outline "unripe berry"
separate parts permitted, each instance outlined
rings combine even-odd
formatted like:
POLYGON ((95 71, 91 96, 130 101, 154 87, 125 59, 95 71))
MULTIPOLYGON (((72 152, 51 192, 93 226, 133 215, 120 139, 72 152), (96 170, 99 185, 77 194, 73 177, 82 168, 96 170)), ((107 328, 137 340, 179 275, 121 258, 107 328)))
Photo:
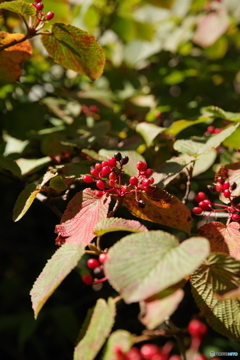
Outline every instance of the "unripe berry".
POLYGON ((195 201, 199 203, 201 201, 205 200, 207 197, 205 193, 201 192, 199 192, 195 197, 195 201))
POLYGON ((139 161, 136 165, 137 169, 141 172, 146 170, 147 168, 147 164, 145 162, 139 161))
POLYGON ((84 274, 82 277, 82 281, 87 285, 92 285, 93 283, 93 278, 91 274, 84 274))
POLYGON ((106 166, 110 166, 109 165, 108 161, 102 161, 101 166, 102 164, 102 168, 106 166))
POLYGON ((230 187, 230 183, 226 181, 226 182, 223 183, 223 190, 228 190, 230 187))
POLYGON ((112 158, 109 158, 108 162, 111 167, 115 167, 116 165, 116 161, 115 157, 110 157, 112 158))
POLYGON ((129 183, 134 186, 136 186, 138 183, 138 178, 136 177, 132 177, 129 179, 129 183))
POLYGON ((107 261, 108 255, 107 253, 103 253, 99 255, 99 261, 101 264, 105 263, 106 259, 107 261))
POLYGON ((84 175, 83 177, 83 181, 87 183, 91 183, 95 181, 93 179, 92 176, 88 175, 84 175))
POLYGON ((36 4, 35 5, 35 6, 38 11, 42 11, 44 7, 44 6, 41 2, 36 4))
POLYGON ((232 220, 235 221, 239 221, 240 219, 240 215, 236 214, 232 214, 231 217, 232 220))
POLYGON ((231 196, 231 192, 229 190, 225 190, 224 189, 223 194, 225 198, 230 198, 231 196))
POLYGON ((122 165, 126 165, 129 161, 129 157, 127 156, 123 156, 121 162, 122 165))
POLYGON ((110 167, 108 166, 104 166, 101 171, 101 175, 104 177, 106 177, 106 175, 108 175, 111 171, 110 167))
POLYGON ((90 258, 89 260, 88 258, 87 265, 90 269, 94 269, 100 266, 100 264, 98 260, 94 258, 90 258))
POLYGON ((153 169, 149 168, 145 170, 145 175, 146 177, 150 177, 153 173, 153 169))
POLYGON ((219 182, 217 182, 215 186, 216 191, 218 192, 222 192, 223 190, 223 185, 219 182))
POLYGON ((96 191, 95 193, 96 197, 101 198, 103 196, 104 192, 102 191, 96 191))
POLYGON ((94 168, 95 169, 91 169, 90 172, 90 174, 95 177, 98 177, 99 175, 99 174, 98 170, 94 168))
POLYGON ((201 337, 207 333, 207 327, 204 323, 197 319, 194 319, 190 321, 188 325, 188 331, 191 336, 195 336, 201 337))
POLYGON ((96 182, 96 185, 98 189, 103 190, 105 187, 105 183, 101 180, 100 180, 96 182))
POLYGON ((194 207, 192 210, 193 213, 196 214, 201 214, 203 211, 204 210, 200 207, 194 207))
POLYGON ((141 355, 146 359, 147 359, 151 360, 154 355, 159 353, 159 347, 157 345, 153 344, 145 344, 141 347, 140 351, 141 355))
POLYGON ((118 152, 114 154, 114 156, 116 160, 116 161, 120 161, 122 158, 122 156, 120 152, 118 152))
POLYGON ((46 19, 49 20, 53 19, 54 15, 54 12, 51 11, 46 14, 46 19))

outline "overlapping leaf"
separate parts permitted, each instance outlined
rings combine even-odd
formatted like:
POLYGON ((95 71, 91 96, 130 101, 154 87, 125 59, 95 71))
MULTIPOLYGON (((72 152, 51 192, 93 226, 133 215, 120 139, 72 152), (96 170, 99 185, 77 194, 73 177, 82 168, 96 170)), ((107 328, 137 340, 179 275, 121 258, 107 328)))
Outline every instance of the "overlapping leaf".
POLYGON ((14 161, 10 158, 6 157, 2 155, 0 155, 0 168, 2 168, 10 171, 16 176, 20 177, 21 175, 21 170, 15 161, 14 161))
POLYGON ((203 226, 199 230, 199 236, 205 237, 209 240, 211 248, 211 252, 222 253, 227 254, 231 256, 237 260, 240 260, 240 231, 239 233, 240 225, 236 222, 232 222, 227 225, 219 222, 212 222, 203 226))
POLYGON ((192 292, 196 303, 206 318, 210 326, 216 331, 223 335, 234 339, 238 341, 240 340, 240 320, 239 316, 240 300, 229 300, 219 301, 215 295, 216 292, 223 292, 238 287, 240 283, 240 262, 226 255, 220 254, 211 254, 201 267, 194 272, 191 277, 192 292))
POLYGON ((178 282, 198 268, 209 254, 209 244, 206 239, 200 237, 188 239, 180 244, 176 238, 168 233, 161 231, 151 231, 143 233, 132 234, 123 238, 112 247, 110 249, 108 253, 108 259, 105 264, 105 271, 110 283, 122 296, 125 302, 129 303, 143 300, 161 291, 178 282))
POLYGON ((73 242, 82 243, 88 245, 95 236, 93 230, 99 221, 104 219, 107 217, 108 209, 110 198, 105 195, 101 198, 97 198, 94 191, 88 188, 83 191, 75 195, 75 196, 69 203, 65 211, 61 220, 61 224, 56 226, 55 231, 58 235, 56 241, 61 243, 64 239, 67 242, 73 242))
POLYGON ((28 185, 27 185, 25 189, 19 195, 14 207, 13 212, 13 221, 19 221, 25 214, 33 202, 37 195, 40 191, 41 190, 37 188, 36 184, 32 183, 28 185))
POLYGON ((240 113, 236 113, 225 111, 222 109, 218 107, 214 106, 209 106, 202 109, 203 114, 204 112, 211 113, 209 114, 213 116, 211 117, 216 117, 228 120, 235 121, 240 121, 240 113))
POLYGON ((146 227, 139 222, 137 221, 132 220, 128 220, 121 218, 117 218, 113 217, 111 218, 107 218, 99 222, 94 229, 94 234, 97 236, 101 236, 106 233, 116 231, 122 231, 137 232, 148 231, 146 227))
POLYGON ((0 4, 0 9, 3 9, 8 10, 14 12, 23 16, 35 16, 37 12, 37 10, 33 5, 28 3, 25 1, 13 1, 9 2, 4 2, 0 4))
POLYGON ((93 360, 101 348, 111 331, 112 327, 114 323, 115 311, 115 304, 112 298, 108 298, 108 303, 103 299, 99 298, 93 312, 90 322, 85 335, 79 342, 75 348, 74 355, 74 360, 93 360))
POLYGON ((7 81, 17 81, 20 77, 22 73, 22 67, 23 63, 31 58, 32 54, 32 49, 29 41, 27 40, 17 44, 11 46, 1 51, 1 47, 7 44, 13 43, 20 40, 24 38, 24 35, 19 33, 10 34, 5 32, 0 32, 0 78, 7 81))
POLYGON ((106 350, 105 348, 103 359, 101 360, 113 360, 116 355, 115 351, 117 348, 122 350, 123 353, 127 353, 130 349, 132 346, 134 342, 134 336, 130 333, 128 331, 122 330, 117 330, 111 334, 106 345, 106 350))
POLYGON ((128 210, 134 215, 141 219, 142 219, 168 226, 190 233, 191 225, 191 214, 188 208, 178 199, 167 192, 157 187, 153 192, 148 194, 144 193, 139 194, 139 199, 143 200, 145 204, 145 208, 140 208, 135 198, 135 194, 131 193, 124 197, 124 203, 128 210))
POLYGON ((57 63, 68 69, 73 70, 82 75, 87 75, 90 79, 95 80, 102 74, 105 63, 105 56, 102 48, 95 39, 95 37, 76 27, 68 24, 56 23, 52 27, 52 32, 46 35, 42 35, 42 41, 49 54, 54 60, 57 63))
POLYGON ((153 141, 159 134, 165 130, 165 128, 157 126, 157 125, 145 122, 141 122, 143 123, 140 123, 136 126, 136 130, 143 138, 147 146, 149 147, 151 146, 153 141))
POLYGON ((30 292, 35 318, 37 318, 38 314, 42 307, 58 286, 77 264, 80 259, 84 253, 84 245, 76 243, 65 243, 56 251, 52 257, 47 263, 39 276, 35 282, 30 292))

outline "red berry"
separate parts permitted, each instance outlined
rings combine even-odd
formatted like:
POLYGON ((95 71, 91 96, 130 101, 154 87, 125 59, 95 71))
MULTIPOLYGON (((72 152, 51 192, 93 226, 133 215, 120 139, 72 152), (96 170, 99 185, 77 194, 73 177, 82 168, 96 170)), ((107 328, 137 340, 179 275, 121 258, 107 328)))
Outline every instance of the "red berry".
POLYGON ((116 183, 116 181, 114 180, 110 180, 108 183, 110 187, 115 187, 116 183))
POLYGON ((218 182, 222 184, 224 183, 224 179, 222 177, 218 177, 217 179, 217 183, 218 182))
POLYGON ((136 166, 139 171, 141 171, 141 172, 146 170, 147 168, 147 164, 145 162, 139 161, 136 166))
POLYGON ((43 2, 42 1, 42 0, 33 0, 37 3, 43 2))
POLYGON ((101 264, 105 263, 106 259, 107 261, 108 255, 107 253, 103 253, 99 255, 99 261, 101 264))
POLYGON ((116 174, 113 172, 112 171, 109 175, 109 180, 116 180, 117 177, 116 174))
POLYGON ((116 165, 116 161, 115 157, 110 157, 112 158, 109 158, 108 162, 111 167, 115 167, 116 165))
POLYGON ((108 161, 102 161, 102 165, 101 163, 102 167, 102 168, 106 166, 110 166, 109 165, 108 161))
POLYGON ((125 355, 125 359, 128 360, 143 360, 142 356, 138 348, 134 347, 132 347, 125 355))
POLYGON ((221 132, 223 130, 220 128, 215 128, 214 133, 215 134, 217 134, 221 132))
POLYGON ((94 168, 95 169, 91 169, 90 172, 90 174, 95 177, 98 177, 99 175, 99 174, 98 170, 94 168))
POLYGON ((98 163, 96 165, 95 163, 95 168, 96 170, 101 171, 102 167, 102 164, 98 163))
POLYGON ((104 192, 102 191, 96 191, 95 193, 96 197, 101 198, 103 196, 104 192))
POLYGON ((182 360, 182 358, 178 355, 173 355, 168 359, 171 360, 182 360))
POLYGON ((205 193, 203 192, 199 192, 195 197, 195 201, 198 202, 205 200, 207 197, 205 193))
POLYGON ((205 200, 200 202, 198 203, 200 204, 198 204, 200 208, 202 208, 204 210, 209 210, 211 208, 211 204, 210 200, 205 200))
POLYGON ((151 184, 150 183, 149 179, 146 179, 142 181, 141 186, 143 186, 147 187, 151 184))
POLYGON ((110 167, 108 166, 104 166, 101 171, 101 175, 104 177, 106 177, 106 175, 108 175, 111 171, 110 167))
POLYGON ((87 183, 91 183, 95 181, 93 179, 92 176, 88 175, 84 175, 83 177, 83 181, 87 183))
POLYGON ((228 190, 230 187, 230 183, 227 181, 223 183, 223 190, 228 190))
POLYGON ((38 2, 35 6, 38 11, 39 11, 43 10, 44 6, 41 2, 39 4, 38 2))
POLYGON ((90 269, 94 269, 100 266, 100 264, 98 260, 94 258, 90 258, 89 260, 88 258, 87 265, 90 269))
POLYGON ((207 130, 210 134, 214 134, 215 128, 214 126, 208 126, 207 130))
POLYGON ((207 360, 207 359, 203 354, 197 353, 199 354, 194 354, 192 358, 190 359, 193 360, 207 360))
POLYGON ((197 319, 194 319, 190 321, 188 325, 188 331, 191 336, 196 336, 200 337, 206 334, 207 332, 207 327, 204 323, 197 319))
POLYGON ((91 274, 84 274, 82 277, 82 281, 87 285, 92 285, 94 280, 91 274))
POLYGON ((105 183, 101 180, 100 180, 96 182, 96 185, 98 189, 103 190, 105 187, 105 183))
POLYGON ((135 186, 138 185, 138 178, 136 177, 131 177, 129 180, 129 182, 130 184, 135 186))
POLYGON ((240 219, 240 215, 236 214, 232 214, 231 217, 232 220, 235 221, 239 221, 240 219))
POLYGON ((145 170, 145 173, 146 177, 150 177, 153 173, 153 169, 149 168, 145 170))
POLYGON ((151 193, 156 190, 156 188, 152 186, 149 186, 147 187, 143 190, 147 193, 151 193))
POLYGON ((49 20, 53 19, 54 15, 54 12, 51 11, 46 14, 46 19, 49 20))
POLYGON ((152 177, 150 178, 149 179, 149 183, 151 186, 154 182, 155 181, 153 177, 152 177))
POLYGON ((223 185, 219 182, 217 182, 215 186, 216 193, 217 192, 222 192, 223 190, 223 185))
POLYGON ((201 214, 203 211, 204 210, 200 207, 194 207, 192 210, 193 213, 196 214, 201 214))
POLYGON ((140 351, 141 355, 146 359, 147 359, 151 360, 154 355, 159 353, 159 349, 160 350, 158 346, 154 344, 145 344, 141 347, 140 351))
POLYGON ((238 148, 237 151, 240 152, 240 148, 238 148))
POLYGON ((128 187, 126 186, 122 186, 121 188, 121 192, 124 193, 126 193, 128 189, 128 187))
POLYGON ((167 354, 158 353, 158 354, 153 355, 151 358, 151 360, 168 360, 168 358, 167 354))
POLYGON ((231 196, 231 192, 229 190, 225 190, 224 189, 223 194, 225 198, 230 198, 231 196))

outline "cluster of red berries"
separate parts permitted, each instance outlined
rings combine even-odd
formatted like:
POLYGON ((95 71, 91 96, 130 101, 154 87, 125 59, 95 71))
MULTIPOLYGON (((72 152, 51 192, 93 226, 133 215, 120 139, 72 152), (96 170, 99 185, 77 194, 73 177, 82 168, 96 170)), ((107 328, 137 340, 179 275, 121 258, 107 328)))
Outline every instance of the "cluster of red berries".
POLYGON ((87 267, 91 270, 92 270, 92 275, 91 273, 87 273, 82 276, 82 281, 87 285, 91 285, 102 282, 108 279, 104 276, 104 272, 103 265, 104 263, 107 259, 107 253, 101 253, 98 258, 99 259, 93 258, 88 259, 87 263, 87 267))
POLYGON ((152 178, 153 170, 147 167, 147 163, 140 161, 135 165, 138 171, 138 175, 130 178, 129 181, 129 185, 121 185, 123 171, 123 167, 129 162, 128 156, 122 156, 121 152, 116 152, 114 156, 105 161, 96 164, 90 171, 90 175, 83 175, 83 181, 87 183, 95 183, 98 190, 96 192, 96 196, 100 198, 107 192, 112 192, 116 194, 121 197, 125 196, 127 194, 134 192, 136 193, 136 199, 138 203, 139 207, 145 207, 145 203, 137 198, 137 192, 142 191, 149 193, 155 190, 154 186, 150 186, 154 183, 154 179, 152 178))
POLYGON ((221 128, 217 128, 211 125, 212 126, 208 126, 207 131, 203 134, 207 136, 220 133, 222 130, 221 128))
POLYGON ((169 352, 171 351, 172 345, 169 347, 170 346, 165 346, 162 348, 154 344, 143 344, 140 349, 136 347, 132 347, 127 353, 123 353, 123 352, 120 348, 116 348, 115 351, 115 355, 116 353, 114 360, 181 360, 181 357, 178 355, 173 355, 169 357, 169 352))
POLYGON ((214 185, 209 185, 207 186, 210 191, 222 193, 223 196, 230 201, 230 205, 214 204, 208 199, 207 200, 207 196, 204 192, 200 192, 196 195, 195 200, 198 204, 198 206, 192 209, 193 213, 197 214, 198 215, 202 213, 204 211, 221 211, 221 209, 213 209, 213 205, 221 207, 223 207, 225 211, 227 211, 230 215, 231 220, 235 221, 239 221, 240 219, 240 213, 239 215, 240 210, 239 205, 233 205, 235 204, 231 201, 236 197, 232 195, 232 191, 234 191, 237 187, 237 185, 234 181, 232 184, 228 181, 226 181, 222 178, 218 176, 217 181, 214 185))
POLYGON ((53 19, 54 15, 54 12, 51 11, 45 14, 46 13, 42 13, 42 11, 44 7, 43 3, 42 5, 42 0, 33 0, 36 2, 31 4, 37 9, 38 14, 37 14, 39 22, 40 21, 44 21, 53 19))

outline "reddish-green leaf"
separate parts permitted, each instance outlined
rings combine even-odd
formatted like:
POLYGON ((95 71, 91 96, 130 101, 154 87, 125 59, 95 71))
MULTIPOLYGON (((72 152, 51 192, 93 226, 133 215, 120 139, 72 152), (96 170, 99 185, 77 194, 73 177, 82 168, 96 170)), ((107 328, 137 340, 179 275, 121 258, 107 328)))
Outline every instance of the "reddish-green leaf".
POLYGON ((150 231, 136 234, 132 234, 123 238, 112 247, 110 249, 108 253, 108 259, 105 264, 104 268, 110 283, 122 296, 127 303, 141 301, 178 282, 198 268, 209 254, 209 243, 206 239, 199 237, 193 238, 186 240, 180 244, 176 238, 168 233, 161 231, 150 231))
POLYGON ((139 194, 139 199, 143 200, 145 204, 145 208, 140 208, 135 198, 134 192, 124 197, 124 203, 129 211, 134 215, 139 218, 153 222, 162 224, 168 226, 190 233, 192 219, 191 214, 188 208, 178 199, 167 192, 157 187, 153 192, 148 194, 144 193, 139 194))
POLYGON ((99 45, 94 36, 88 34, 87 32, 69 24, 55 23, 52 27, 52 32, 42 36, 42 41, 48 52, 55 62, 60 64, 64 67, 75 71, 80 74, 89 76, 93 80, 97 79, 103 72, 105 61, 105 56, 102 47, 99 45))
POLYGON ((10 34, 5 32, 0 32, 0 78, 7 81, 17 81, 20 77, 22 73, 22 64, 26 61, 30 59, 32 55, 32 48, 30 42, 26 40, 22 42, 4 49, 5 50, 1 50, 1 47, 14 42, 14 41, 18 41, 24 38, 24 35, 19 33, 10 34))
POLYGON ((82 243, 88 245, 95 236, 93 232, 95 227, 99 221, 105 219, 107 216, 110 199, 107 195, 102 196, 102 198, 97 198, 94 191, 88 188, 83 191, 75 195, 75 196, 69 203, 63 215, 61 224, 56 226, 55 231, 58 235, 57 241, 61 242, 63 239, 67 242, 73 242, 82 243))
POLYGON ((130 349, 134 343, 134 336, 130 333, 128 331, 122 330, 117 330, 111 334, 106 345, 106 348, 104 352, 104 355, 102 360, 113 360, 116 355, 116 349, 121 349, 123 353, 127 353, 130 349))
POLYGON ((31 4, 28 3, 24 1, 13 1, 9 2, 4 2, 0 4, 0 9, 3 9, 8 10, 14 12, 23 16, 35 16, 37 12, 36 8, 31 4))
POLYGON ((94 230, 94 234, 97 236, 101 236, 106 233, 114 231, 122 231, 137 232, 148 231, 146 227, 139 222, 138 221, 122 219, 123 218, 115 218, 111 217, 113 218, 108 218, 101 221, 97 224, 94 230))
POLYGON ((21 192, 15 204, 13 212, 13 221, 15 221, 15 222, 21 219, 27 211, 31 205, 34 200, 36 196, 40 191, 40 190, 36 188, 36 184, 32 183, 28 185, 27 185, 25 189, 21 192))
POLYGON ((239 316, 240 300, 229 300, 219 301, 215 294, 218 292, 225 292, 239 286, 240 280, 240 262, 226 255, 220 254, 211 254, 201 267, 194 272, 191 277, 192 292, 196 303, 205 317, 210 326, 216 331, 223 335, 234 339, 238 341, 240 340, 240 318, 239 316))
POLYGON ((16 176, 20 177, 21 175, 21 170, 15 161, 14 161, 10 158, 6 157, 2 155, 0 155, 0 168, 2 168, 10 171, 16 176))
POLYGON ((232 222, 227 225, 219 222, 212 222, 203 226, 199 230, 199 236, 205 237, 209 240, 211 248, 211 252, 215 252, 227 254, 231 256, 237 260, 240 260, 240 231, 239 233, 240 225, 236 222, 232 222))
POLYGON ((47 263, 39 276, 35 282, 30 292, 35 318, 37 318, 38 314, 42 307, 55 290, 64 279, 76 266, 78 262, 84 253, 84 245, 75 243, 65 243, 56 251, 52 257, 47 263))
POLYGON ((103 299, 98 299, 97 303, 95 307, 88 327, 85 335, 80 341, 75 348, 74 355, 74 360, 93 360, 103 345, 110 333, 114 323, 115 311, 115 304, 112 298, 108 298, 108 303, 103 299))

